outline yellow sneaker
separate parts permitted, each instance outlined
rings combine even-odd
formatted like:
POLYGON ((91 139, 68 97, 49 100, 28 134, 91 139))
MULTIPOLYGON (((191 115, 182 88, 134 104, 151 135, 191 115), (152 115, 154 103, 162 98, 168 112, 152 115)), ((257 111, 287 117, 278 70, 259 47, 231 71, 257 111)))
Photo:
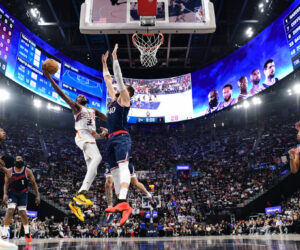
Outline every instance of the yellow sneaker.
POLYGON ((84 217, 80 207, 77 206, 71 203, 69 203, 69 206, 72 211, 79 220, 84 221, 84 217))
POLYGON ((83 191, 81 192, 76 194, 75 198, 74 196, 73 199, 74 201, 86 206, 93 206, 93 202, 89 199, 86 198, 86 196, 87 192, 83 191))

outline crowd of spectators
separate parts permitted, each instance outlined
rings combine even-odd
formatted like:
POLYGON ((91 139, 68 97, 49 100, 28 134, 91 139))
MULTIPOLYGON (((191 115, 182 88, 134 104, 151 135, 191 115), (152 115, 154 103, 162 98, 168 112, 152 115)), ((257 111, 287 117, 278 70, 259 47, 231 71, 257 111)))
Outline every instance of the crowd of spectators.
MULTIPOLYGON (((277 122, 280 117, 273 115, 266 117, 265 123, 257 124, 249 123, 247 127, 236 129, 224 126, 210 129, 197 128, 193 130, 157 128, 150 127, 132 128, 131 132, 133 144, 132 149, 133 162, 138 173, 138 177, 148 190, 152 186, 152 195, 161 197, 161 207, 157 209, 159 214, 156 223, 161 235, 195 235, 229 232, 229 222, 222 222, 216 225, 204 225, 200 224, 206 214, 217 214, 228 208, 234 208, 256 194, 267 190, 287 167, 283 158, 288 148, 293 146, 295 139, 295 132, 293 128, 297 118, 295 114, 291 114, 289 119, 282 123, 277 122), (176 172, 176 166, 183 163, 190 166, 192 170, 184 172, 176 172)), ((70 128, 64 130, 47 126, 40 127, 32 121, 20 118, 17 124, 7 119, 0 124, 7 132, 7 140, 4 144, 2 150, 7 154, 23 156, 28 167, 31 167, 36 177, 40 193, 57 204, 67 209, 69 203, 80 186, 86 172, 86 168, 82 152, 74 143, 74 130, 70 128)), ((98 141, 99 148, 103 155, 103 160, 99 167, 98 174, 89 194, 94 203, 93 207, 84 211, 89 230, 82 235, 92 236, 90 232, 97 228, 99 235, 103 235, 103 226, 99 221, 99 217, 107 206, 104 194, 105 179, 104 175, 106 158, 104 153, 106 141, 98 141)), ((122 232, 116 227, 109 228, 106 235, 125 235, 132 234, 132 230, 137 234, 135 230, 145 229, 140 227, 145 221, 145 210, 142 205, 142 195, 131 186, 129 198, 134 207, 132 218, 122 232)), ((80 225, 79 229, 70 228, 60 225, 61 230, 72 232, 72 235, 81 235, 87 226, 80 225)), ((237 226, 236 234, 241 226, 237 226)))
POLYGON ((164 79, 139 79, 141 80, 136 79, 124 78, 124 82, 129 85, 133 86, 136 94, 153 94, 151 95, 158 94, 156 95, 165 94, 172 94, 181 93, 191 89, 191 78, 190 73, 186 75, 164 79))
MULTIPOLYGON (((176 237, 179 236, 199 236, 222 235, 249 235, 254 234, 258 235, 277 234, 300 233, 300 214, 299 203, 300 191, 297 191, 286 201, 282 203, 282 212, 268 215, 260 214, 251 217, 246 220, 232 221, 231 222, 223 220, 215 224, 208 224, 200 217, 194 216, 192 210, 187 214, 192 214, 185 216, 181 214, 171 216, 167 213, 164 213, 152 223, 148 220, 144 219, 142 213, 134 213, 127 223, 121 228, 114 220, 110 223, 80 223, 69 226, 68 221, 62 222, 57 222, 53 216, 47 217, 42 221, 37 218, 30 220, 30 227, 31 233, 34 238, 85 238, 108 237, 140 237, 151 236, 155 237, 170 236, 176 237)), ((19 215, 15 215, 13 222, 10 227, 10 238, 18 238, 24 234, 21 224, 19 215)))

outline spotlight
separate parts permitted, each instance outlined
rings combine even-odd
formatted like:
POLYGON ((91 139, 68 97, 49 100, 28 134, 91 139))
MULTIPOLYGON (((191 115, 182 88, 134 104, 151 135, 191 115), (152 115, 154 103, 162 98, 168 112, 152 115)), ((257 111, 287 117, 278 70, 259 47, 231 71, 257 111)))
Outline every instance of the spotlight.
POLYGON ((243 106, 246 110, 250 105, 248 101, 244 101, 243 106))
POLYGON ((261 9, 265 6, 264 5, 263 3, 260 3, 258 7, 261 9))
POLYGON ((295 93, 299 94, 300 92, 300 84, 296 84, 295 86, 294 84, 294 89, 295 93))
POLYGON ((38 19, 40 18, 40 11, 36 8, 31 8, 30 10, 30 14, 31 14, 33 18, 38 19))
POLYGON ((42 18, 40 18, 38 22, 38 25, 42 25, 45 24, 44 19, 42 18))
POLYGON ((260 98, 256 97, 254 97, 252 101, 254 105, 258 105, 262 103, 260 98))
POLYGON ((37 99, 34 99, 33 102, 34 106, 39 109, 42 105, 42 104, 41 100, 37 99))
POLYGON ((252 28, 253 27, 249 27, 246 31, 245 34, 246 32, 246 34, 249 38, 253 36, 254 32, 252 28))
POLYGON ((261 10, 262 14, 264 11, 263 7, 261 10))
POLYGON ((10 100, 10 94, 7 90, 3 89, 0 89, 0 101, 3 102, 8 100, 9 98, 10 100))

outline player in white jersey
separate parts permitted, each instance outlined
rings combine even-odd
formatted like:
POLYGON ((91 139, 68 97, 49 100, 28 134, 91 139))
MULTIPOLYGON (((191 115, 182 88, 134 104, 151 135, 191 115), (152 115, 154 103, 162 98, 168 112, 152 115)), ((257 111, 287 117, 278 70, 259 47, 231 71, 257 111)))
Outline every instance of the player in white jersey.
POLYGON ((83 152, 87 167, 87 172, 81 187, 78 192, 73 199, 75 201, 70 203, 69 206, 78 219, 84 222, 84 217, 80 207, 82 205, 88 206, 92 206, 93 202, 89 199, 86 196, 97 174, 97 169, 102 159, 102 157, 96 144, 95 138, 103 138, 107 135, 105 130, 99 135, 96 131, 95 116, 99 117, 101 120, 106 121, 106 116, 95 108, 90 108, 86 106, 87 100, 85 96, 81 94, 77 96, 76 102, 70 99, 59 87, 55 82, 47 71, 43 69, 45 75, 48 79, 54 89, 63 100, 68 103, 71 108, 74 115, 75 121, 75 128, 77 132, 75 139, 76 144, 83 152))

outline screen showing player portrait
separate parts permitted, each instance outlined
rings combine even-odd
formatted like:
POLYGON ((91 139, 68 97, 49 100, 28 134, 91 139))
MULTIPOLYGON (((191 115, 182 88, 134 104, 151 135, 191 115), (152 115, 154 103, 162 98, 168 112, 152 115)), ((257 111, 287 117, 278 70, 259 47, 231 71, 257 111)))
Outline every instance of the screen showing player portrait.
MULTIPOLYGON (((273 23, 245 45, 226 57, 204 68, 186 75, 163 79, 137 79, 125 78, 124 83, 134 86, 136 93, 132 100, 132 107, 129 114, 129 123, 164 123, 180 121, 198 117, 218 111, 236 104, 274 85, 284 77, 300 66, 300 6, 299 1, 294 1, 273 23)), ((44 61, 49 58, 56 60, 59 65, 59 71, 52 77, 68 96, 74 100, 79 93, 87 96, 89 106, 98 108, 101 112, 105 113, 109 102, 102 72, 96 70, 71 59, 49 45, 31 32, 0 5, 0 72, 20 85, 45 98, 58 104, 68 107, 66 103, 61 99, 53 89, 50 83, 43 75, 41 66, 44 61)), ((202 1, 188 2, 181 5, 173 0, 173 5, 169 7, 169 14, 174 19, 178 18, 189 20, 189 13, 199 5, 201 7, 202 1)), ((98 8, 99 12, 93 13, 96 22, 106 22, 110 20, 101 19, 105 5, 98 8)), ((130 6, 133 20, 136 6, 130 6)), ((121 4, 122 8, 126 8, 126 4, 121 4)), ((162 3, 161 9, 166 8, 162 3)))
MULTIPOLYGON (((151 123, 172 122, 180 121, 192 118, 193 114, 192 89, 191 76, 192 75, 189 74, 176 77, 163 79, 138 79, 124 78, 124 84, 131 85, 135 90, 135 94, 131 100, 131 108, 129 112, 129 122, 133 123, 137 122, 140 123, 147 122, 151 123)), ((116 90, 117 88, 116 82, 114 79, 113 84, 116 90)), ((108 96, 107 104, 109 104, 111 100, 108 96)))
POLYGON ((281 79, 300 66, 299 55, 300 57, 300 6, 299 1, 294 1, 273 23, 248 43, 223 59, 204 68, 192 73, 194 118, 218 111, 242 101, 274 85, 281 79))
POLYGON ((52 77, 62 90, 71 98, 75 100, 78 94, 85 94, 89 102, 88 105, 97 108, 105 113, 106 111, 106 97, 106 89, 103 80, 102 72, 98 71, 69 58, 46 43, 27 29, 27 28, 11 15, 0 5, 0 72, 4 74, 12 80, 26 88, 43 97, 58 104, 69 107, 57 94, 53 89, 49 81, 44 76, 42 70, 42 65, 45 60, 49 59, 53 59, 59 64, 59 71, 52 77))

